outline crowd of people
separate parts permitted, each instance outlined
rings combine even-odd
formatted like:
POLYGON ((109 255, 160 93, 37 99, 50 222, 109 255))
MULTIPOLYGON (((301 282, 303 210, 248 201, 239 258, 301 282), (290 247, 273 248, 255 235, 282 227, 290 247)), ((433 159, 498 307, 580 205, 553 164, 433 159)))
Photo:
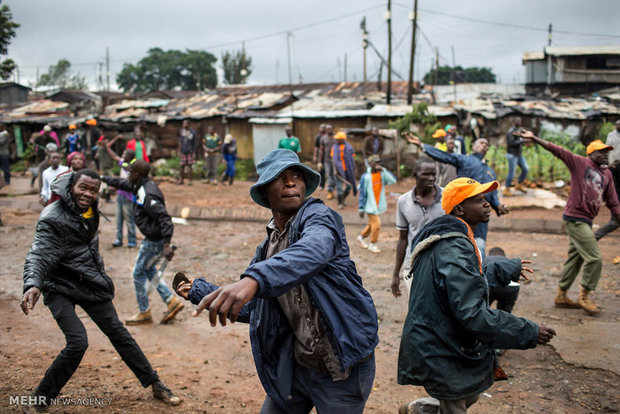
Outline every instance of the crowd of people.
MULTIPOLYGON (((127 247, 136 247, 135 225, 144 236, 132 271, 138 313, 124 321, 126 325, 152 324, 148 287, 155 289, 168 308, 160 322, 169 324, 184 307, 183 298, 195 305, 194 317, 205 311, 212 326, 238 321, 248 323, 256 370, 266 394, 260 413, 308 413, 314 406, 318 412, 363 413, 375 376, 374 350, 378 343, 378 322, 374 303, 351 259, 341 215, 312 194, 327 187, 327 200, 337 197, 337 207, 342 210, 350 193, 358 195, 358 213, 369 221, 355 241, 372 253, 379 253, 380 215, 387 211, 386 187, 397 180, 381 162, 386 147, 377 127, 364 139, 362 153, 365 169, 357 182, 355 151, 346 134, 325 123, 316 135, 312 160, 317 170, 300 161, 301 145, 290 126, 285 128, 285 138, 255 166, 259 180, 249 188, 253 202, 272 211, 264 239, 238 281, 221 287, 201 277, 176 276, 171 289, 157 275, 157 262, 174 258, 172 242, 174 226, 167 211, 164 195, 150 176, 151 168, 139 127, 120 157, 104 135, 84 145, 73 127, 64 142, 69 167, 61 166, 60 142, 44 129, 41 134, 48 165, 42 172, 41 212, 32 247, 25 258, 22 309, 28 315, 41 295, 68 341, 33 393, 38 399, 32 410, 44 409, 49 399, 55 398, 77 369, 87 347, 86 330, 74 311, 80 305, 108 338, 144 387, 151 386, 155 397, 174 406, 182 400, 162 383, 143 352, 120 320, 112 303, 114 287, 99 253, 99 223, 98 196, 103 183, 117 189, 117 234, 113 247, 123 246, 123 222, 127 228, 127 247), (104 176, 87 167, 82 148, 90 149, 95 161, 106 157, 121 168, 121 177, 104 176)), ((508 257, 499 246, 486 251, 486 238, 492 209, 499 216, 509 212, 499 199, 497 176, 484 159, 490 143, 483 137, 474 141, 470 153, 453 125, 435 132, 436 146, 427 145, 410 132, 402 136, 422 151, 413 168, 414 187, 398 198, 396 212, 397 244, 391 287, 393 296, 408 295, 408 311, 403 328, 398 359, 397 383, 423 386, 430 397, 401 403, 399 413, 433 412, 464 413, 494 381, 506 379, 497 357, 506 349, 526 349, 546 344, 556 335, 554 329, 511 314, 518 297, 520 280, 528 282, 529 260, 508 257)), ((509 178, 505 187, 509 192, 516 165, 522 169, 516 189, 526 181, 527 165, 519 148, 526 143, 537 144, 563 161, 571 172, 571 191, 563 217, 570 244, 554 303, 556 307, 580 308, 593 317, 601 311, 590 296, 600 281, 602 260, 592 222, 604 200, 612 215, 608 228, 620 223, 620 204, 617 193, 620 122, 606 144, 597 140, 588 144, 585 158, 525 131, 516 117, 508 139, 509 178), (571 300, 567 293, 583 266, 579 300, 571 300)), ((228 133, 223 141, 211 126, 203 138, 207 182, 216 184, 220 155, 227 165, 220 182, 234 183, 237 141, 228 133)), ((179 132, 180 182, 191 185, 198 141, 197 134, 186 119, 179 132)))

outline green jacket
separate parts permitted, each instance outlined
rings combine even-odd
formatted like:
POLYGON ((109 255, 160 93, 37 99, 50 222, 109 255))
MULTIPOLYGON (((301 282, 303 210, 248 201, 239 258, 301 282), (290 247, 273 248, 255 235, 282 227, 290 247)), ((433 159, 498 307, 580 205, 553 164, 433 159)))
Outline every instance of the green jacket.
MULTIPOLYGON (((536 347, 539 329, 535 323, 508 313, 488 307, 488 287, 486 278, 480 267, 474 246, 467 236, 467 226, 450 214, 433 220, 424 227, 413 241, 412 267, 413 279, 410 293, 409 308, 402 334, 398 365, 398 384, 422 385, 430 396, 442 400, 454 400, 476 395, 489 388, 494 382, 494 366, 497 362, 493 348, 525 349, 536 347)), ((488 270, 502 272, 508 270, 495 266, 488 270)))

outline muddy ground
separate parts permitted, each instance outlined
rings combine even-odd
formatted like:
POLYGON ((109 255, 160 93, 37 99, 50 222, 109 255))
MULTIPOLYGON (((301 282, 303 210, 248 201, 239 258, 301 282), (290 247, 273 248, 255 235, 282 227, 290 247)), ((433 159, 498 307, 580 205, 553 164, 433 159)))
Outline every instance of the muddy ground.
MULTIPOLYGON (((499 245, 511 256, 532 259, 535 272, 532 284, 523 285, 514 313, 556 328, 558 334, 551 345, 525 351, 509 350, 500 360, 510 380, 497 383, 483 394, 470 413, 522 413, 537 412, 564 413, 617 412, 620 408, 620 341, 618 337, 620 316, 620 267, 611 262, 619 253, 617 237, 603 239, 600 244, 604 260, 603 275, 594 299, 605 309, 598 318, 589 317, 580 310, 555 309, 552 304, 559 272, 567 251, 568 238, 564 235, 491 232, 487 247, 499 245)), ((192 413, 257 413, 264 398, 264 392, 255 372, 248 337, 247 325, 239 323, 230 326, 211 328, 205 316, 192 318, 190 304, 170 325, 155 324, 129 328, 164 382, 184 399, 182 406, 170 408, 153 399, 123 363, 105 337, 82 311, 78 311, 88 331, 90 345, 79 369, 63 390, 62 396, 73 398, 99 398, 103 405, 53 407, 51 412, 81 413, 93 410, 117 413, 173 412, 192 413)), ((24 257, 31 243, 38 213, 2 207, 2 216, 5 226, 0 228, 0 373, 0 412, 19 412, 19 407, 10 404, 10 396, 27 395, 33 390, 51 362, 64 345, 64 338, 47 308, 40 302, 30 316, 23 315, 18 306, 22 291, 22 273, 24 257)), ((401 330, 406 311, 406 299, 394 299, 389 290, 397 234, 394 228, 383 228, 380 241, 381 254, 375 255, 359 247, 354 241, 361 228, 361 224, 347 225, 347 234, 358 270, 375 301, 380 321, 380 343, 376 350, 377 374, 366 413, 395 413, 401 403, 426 395, 421 387, 399 386, 396 382, 396 364, 401 330)), ((188 225, 176 225, 174 240, 179 249, 167 272, 168 281, 177 270, 221 284, 236 280, 247 264, 265 233, 265 223, 239 222, 188 221, 188 225)), ((115 305, 122 320, 137 311, 131 273, 137 250, 125 248, 111 249, 116 225, 102 220, 100 240, 106 267, 116 286, 115 305)), ((254 208, 247 194, 249 183, 237 183, 232 187, 212 187, 198 183, 180 188, 170 183, 161 183, 169 204, 210 206, 219 205, 254 208)), ((520 217, 560 217, 560 210, 525 210, 511 212, 520 217)), ((158 297, 151 296, 154 316, 161 315, 166 307, 158 297)), ((393 214, 395 197, 391 197, 389 214, 393 214)), ((408 184, 391 189, 404 192, 408 184)), ((608 213, 604 210, 599 221, 606 221, 608 213)), ((577 285, 570 292, 573 297, 577 295, 577 285)))

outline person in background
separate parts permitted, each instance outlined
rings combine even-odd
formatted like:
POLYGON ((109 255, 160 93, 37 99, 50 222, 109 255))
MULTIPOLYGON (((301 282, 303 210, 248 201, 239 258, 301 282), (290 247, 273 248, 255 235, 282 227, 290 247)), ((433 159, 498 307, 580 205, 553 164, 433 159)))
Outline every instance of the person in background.
MULTIPOLYGON (((109 144, 112 144, 122 136, 120 135, 115 136, 111 142, 106 137, 102 135, 97 142, 97 150, 94 158, 98 161, 98 165, 100 169, 100 173, 107 175, 111 174, 111 170, 114 164, 113 160, 108 153, 106 149, 109 144)), ((104 183, 101 187, 101 198, 107 203, 111 202, 111 193, 110 189, 108 185, 104 183)))
POLYGON ((236 173, 235 164, 237 157, 237 148, 236 141, 230 133, 225 136, 224 142, 222 146, 222 155, 226 163, 226 168, 222 175, 221 181, 224 185, 227 179, 228 180, 228 184, 232 186, 236 173))
MULTIPOLYGON (((86 164, 86 160, 84 154, 80 152, 76 151, 67 156, 67 165, 69 168, 68 170, 62 173, 58 174, 57 178, 64 175, 72 172, 76 172, 84 168, 86 164)), ((52 191, 50 198, 47 204, 50 204, 60 199, 60 195, 52 191)))
POLYGON ((98 123, 96 119, 91 118, 86 121, 87 128, 86 135, 86 150, 87 160, 93 160, 98 171, 100 169, 99 162, 97 156, 98 144, 99 140, 103 135, 101 131, 98 127, 98 123))
POLYGON ((392 294, 396 297, 401 297, 400 280, 405 280, 407 296, 409 294, 410 280, 408 276, 411 266, 412 241, 421 229, 432 220, 445 214, 441 206, 442 188, 436 184, 436 162, 427 157, 419 157, 415 164, 413 174, 416 182, 413 188, 398 198, 396 214, 396 227, 399 233, 396 249, 396 254, 391 287, 392 294))
POLYGON ((42 179, 42 173, 49 167, 50 163, 50 157, 52 153, 57 151, 58 149, 55 143, 49 142, 44 148, 44 157, 39 163, 37 167, 36 172, 33 176, 31 180, 31 187, 33 187, 35 182, 38 178, 38 189, 40 193, 43 184, 42 179))
POLYGON ((9 145, 11 141, 11 138, 4 124, 0 124, 0 170, 2 170, 4 179, 3 185, 10 185, 11 179, 10 168, 9 149, 9 145))
POLYGON ((462 135, 459 135, 457 129, 455 125, 448 124, 445 128, 447 134, 446 139, 449 136, 453 137, 455 141, 455 152, 459 153, 463 155, 467 155, 467 151, 465 139, 462 135))
POLYGON ((219 163, 222 143, 220 136, 214 130, 213 126, 207 126, 207 133, 204 137, 204 143, 203 148, 205 153, 206 173, 206 178, 209 183, 217 185, 217 167, 219 163))
POLYGON ((437 129, 434 134, 433 132, 432 138, 436 139, 436 144, 435 142, 434 148, 436 148, 442 151, 447 151, 447 146, 445 142, 445 139, 447 135, 445 130, 443 129, 437 129))
POLYGON ((343 209, 345 205, 345 200, 352 188, 354 195, 357 195, 357 189, 355 176, 354 149, 346 140, 347 136, 344 131, 340 131, 334 136, 335 142, 331 150, 331 161, 333 165, 333 171, 335 180, 338 199, 338 208, 343 209))
MULTIPOLYGON (((437 182, 440 187, 445 187, 448 183, 452 181, 458 177, 457 170, 455 166, 451 164, 438 162, 437 164, 437 182)), ((447 153, 457 153, 455 146, 456 141, 454 139, 451 135, 448 135, 445 140, 447 153)))
POLYGON ((142 132, 140 126, 136 126, 134 129, 134 137, 126 144, 126 149, 135 151, 135 160, 143 160, 148 163, 150 162, 145 143, 143 139, 142 132))
POLYGON ((196 134, 194 129, 190 127, 190 121, 186 119, 182 121, 182 126, 179 133, 178 144, 178 151, 180 158, 180 179, 179 184, 183 184, 187 169, 188 171, 187 175, 188 177, 188 185, 192 185, 193 177, 193 165, 195 162, 195 154, 197 145, 196 134))
MULTIPOLYGON (((606 144, 614 148, 609 151, 609 158, 608 162, 610 171, 611 171, 617 196, 620 200, 620 119, 615 124, 615 130, 611 132, 607 135, 606 144)), ((595 238, 599 240, 606 235, 620 227, 620 222, 612 215, 610 219, 606 224, 599 228, 595 234, 595 238)))
POLYGON ((48 143, 49 142, 53 142, 58 146, 56 147, 60 147, 60 142, 58 136, 56 132, 51 129, 53 128, 49 125, 45 125, 43 128, 39 133, 43 139, 44 143, 44 145, 48 143))
POLYGON ((291 126, 285 126, 285 132, 286 136, 280 139, 278 147, 280 149, 287 149, 291 150, 299 155, 301 154, 301 147, 299 139, 293 135, 293 131, 291 126))
POLYGON ((318 158, 319 163, 317 168, 320 170, 324 169, 328 193, 327 194, 327 200, 333 199, 335 187, 334 166, 331 159, 332 148, 335 142, 333 128, 331 124, 326 124, 325 129, 325 134, 321 137, 318 158))
POLYGON ((569 238, 568 256, 561 273, 555 300, 555 307, 581 308, 589 315, 598 315, 600 310, 589 296, 597 287, 602 271, 602 256, 592 228, 592 222, 597 215, 602 201, 604 201, 614 217, 620 222, 620 204, 608 166, 608 156, 613 147, 606 145, 599 140, 592 141, 586 148, 587 157, 580 156, 534 135, 531 131, 522 131, 520 137, 535 142, 561 160, 567 167, 570 173, 571 190, 563 214, 564 228, 569 238), (583 265, 583 273, 579 298, 577 303, 568 298, 567 293, 578 275, 583 265))
POLYGON ((523 141, 520 135, 522 127, 522 121, 520 117, 517 116, 513 118, 513 124, 507 133, 507 141, 506 156, 508 163, 508 172, 506 178, 505 187, 502 194, 509 197, 514 195, 511 190, 512 182, 517 165, 518 165, 521 170, 515 189, 523 193, 528 192, 524 186, 528 174, 529 168, 526 160, 522 153, 523 145, 523 141))
MULTIPOLYGON (((325 187, 325 168, 318 168, 318 167, 321 162, 319 158, 319 154, 321 142, 321 137, 325 134, 326 130, 326 124, 320 124, 319 131, 315 138, 314 148, 313 153, 313 163, 317 165, 317 170, 321 175, 321 181, 320 188, 322 191, 325 187)), ((323 165, 320 166, 323 167, 323 165)))
POLYGON ((65 137, 64 148, 67 155, 77 151, 82 151, 82 145, 79 134, 77 130, 77 124, 70 124, 68 127, 69 131, 65 137))
POLYGON ((384 148, 384 140, 379 134, 378 127, 373 127, 370 135, 365 138, 363 148, 363 156, 366 169, 370 167, 368 160, 369 156, 375 155, 380 158, 383 152, 384 148))
POLYGON ((57 176, 69 170, 69 168, 61 164, 62 154, 57 151, 53 151, 50 156, 50 165, 47 169, 43 171, 42 176, 42 186, 40 194, 39 202, 42 206, 46 206, 49 202, 52 194, 51 187, 52 182, 56 179, 57 176))

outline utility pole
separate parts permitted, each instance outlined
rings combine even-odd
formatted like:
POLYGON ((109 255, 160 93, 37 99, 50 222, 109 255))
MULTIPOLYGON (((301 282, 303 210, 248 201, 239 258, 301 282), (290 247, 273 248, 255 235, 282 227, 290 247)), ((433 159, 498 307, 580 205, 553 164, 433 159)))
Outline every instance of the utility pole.
POLYGON ((414 9, 412 13, 410 13, 410 18, 413 23, 412 32, 411 51, 409 71, 407 102, 409 105, 412 104, 413 86, 413 82, 415 62, 416 36, 417 22, 418 14, 417 12, 418 0, 414 0, 414 9))
POLYGON ((438 85, 439 71, 439 56, 438 47, 436 47, 435 54, 435 73, 434 86, 438 85))
MULTIPOLYGON (((547 85, 551 85, 552 81, 552 70, 553 72, 552 58, 548 51, 544 51, 547 56, 547 85)), ((551 45, 552 39, 552 24, 550 23, 548 27, 548 47, 552 46, 551 45)))
POLYGON ((109 51, 109 47, 106 47, 106 91, 110 91, 110 62, 109 51))
POLYGON ((347 82, 347 53, 345 53, 344 56, 344 82, 347 82))
POLYGON ((391 102, 391 79, 392 63, 391 65, 392 57, 392 43, 391 10, 391 0, 388 0, 387 11, 386 9, 385 17, 387 21, 388 31, 388 57, 387 80, 387 98, 386 103, 389 105, 391 102))
POLYGON ((366 83, 367 81, 367 58, 368 36, 368 32, 366 29, 366 18, 364 17, 360 25, 361 28, 363 33, 363 39, 362 43, 363 53, 363 82, 366 83))
POLYGON ((452 57, 452 61, 453 65, 452 70, 452 74, 454 89, 454 101, 456 105, 457 97, 457 86, 456 82, 457 74, 455 68, 456 68, 455 59, 455 54, 454 47, 455 46, 451 45, 452 57))
POLYGON ((552 40, 552 24, 550 23, 548 27, 548 46, 551 46, 552 40))
POLYGON ((338 82, 342 82, 342 69, 341 64, 340 57, 337 57, 337 61, 338 75, 338 82))
POLYGON ((287 45, 288 66, 288 71, 289 85, 291 94, 292 96, 292 78, 291 61, 290 42, 289 40, 292 35, 291 31, 286 33, 287 45))

